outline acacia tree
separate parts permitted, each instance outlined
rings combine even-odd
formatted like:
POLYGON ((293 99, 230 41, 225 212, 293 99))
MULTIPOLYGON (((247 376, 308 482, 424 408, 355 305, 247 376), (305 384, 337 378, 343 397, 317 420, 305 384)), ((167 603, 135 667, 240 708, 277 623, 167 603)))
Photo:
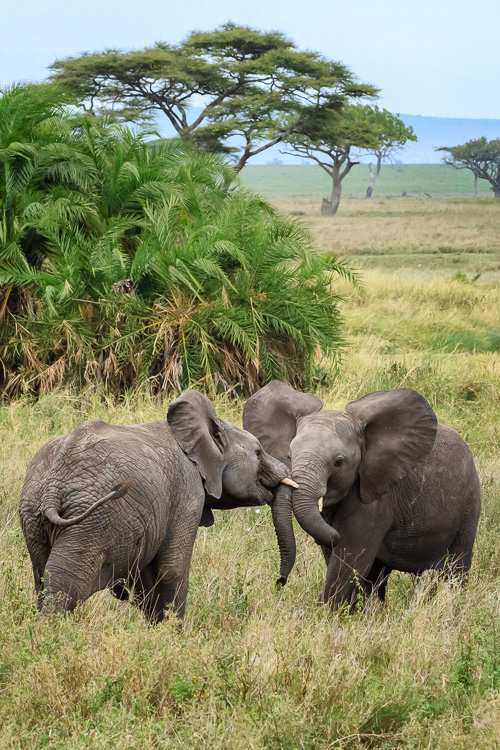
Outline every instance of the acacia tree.
POLYGON ((359 163, 353 156, 353 149, 376 149, 379 145, 379 134, 372 121, 366 114, 366 107, 360 104, 347 104, 339 111, 328 108, 319 108, 310 112, 308 118, 286 139, 294 154, 315 161, 332 178, 332 191, 329 199, 323 198, 321 210, 322 215, 334 216, 337 212, 341 197, 342 182, 354 166, 359 163))
POLYGON ((324 59, 314 52, 302 52, 280 32, 264 32, 229 23, 211 32, 193 32, 180 45, 169 45, 162 42, 144 50, 128 52, 112 50, 57 61, 51 66, 53 80, 66 84, 93 113, 111 108, 126 119, 142 118, 160 111, 165 115, 181 139, 193 142, 205 150, 225 152, 242 151, 236 167, 239 171, 250 158, 286 138, 312 107, 336 107, 347 99, 376 94, 374 87, 357 83, 347 67, 324 59), (235 135, 243 139, 243 149, 236 149, 227 145, 228 139, 235 135), (203 104, 194 117, 188 117, 194 101, 203 104))
POLYGON ((443 147, 436 150, 448 152, 448 156, 443 157, 443 161, 456 169, 471 169, 476 179, 486 179, 490 184, 495 198, 500 198, 500 138, 489 141, 484 137, 453 147, 443 147))
POLYGON ((399 116, 391 113, 385 109, 380 110, 376 105, 372 107, 365 105, 365 116, 370 122, 370 126, 377 137, 377 146, 366 150, 377 159, 375 165, 369 164, 370 182, 366 191, 366 198, 371 198, 375 183, 380 173, 382 164, 385 160, 390 160, 393 155, 403 148, 407 141, 416 141, 417 137, 411 126, 406 126, 399 116))

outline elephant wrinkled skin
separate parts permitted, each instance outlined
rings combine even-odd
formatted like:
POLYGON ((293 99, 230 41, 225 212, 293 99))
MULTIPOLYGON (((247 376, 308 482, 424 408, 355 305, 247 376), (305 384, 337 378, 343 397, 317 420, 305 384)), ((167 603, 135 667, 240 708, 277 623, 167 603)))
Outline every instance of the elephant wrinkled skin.
POLYGON ((243 426, 258 437, 265 450, 288 463, 299 488, 293 490, 291 503, 298 522, 322 547, 328 570, 322 600, 336 607, 342 602, 354 603, 360 586, 368 593, 375 590, 383 600, 388 576, 393 569, 418 574, 427 569, 453 570, 465 578, 470 566, 481 504, 479 481, 470 449, 455 431, 439 423, 430 405, 421 395, 409 388, 371 393, 347 405, 346 412, 322 411, 322 402, 314 396, 298 392, 282 381, 273 381, 250 398, 244 409, 243 426))
POLYGON ((167 420, 142 425, 116 426, 97 420, 86 421, 70 434, 56 438, 41 448, 29 464, 20 499, 20 520, 31 558, 40 611, 69 611, 97 591, 110 586, 118 598, 127 598, 130 588, 134 588, 136 602, 151 622, 161 620, 166 606, 171 604, 179 616, 183 615, 187 591, 190 561, 198 526, 213 524, 212 509, 259 505, 273 501, 272 489, 289 474, 287 467, 267 454, 254 436, 218 418, 209 399, 196 391, 187 391, 169 406, 167 420))

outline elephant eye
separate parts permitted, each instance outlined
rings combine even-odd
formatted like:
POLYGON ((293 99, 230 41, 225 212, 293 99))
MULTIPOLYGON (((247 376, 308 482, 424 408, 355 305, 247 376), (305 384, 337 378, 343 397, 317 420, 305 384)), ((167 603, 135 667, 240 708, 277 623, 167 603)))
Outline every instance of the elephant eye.
POLYGON ((340 456, 336 458, 336 459, 334 462, 334 467, 337 468, 341 467, 344 462, 344 458, 340 456))
POLYGON ((256 451, 256 454, 259 459, 261 459, 263 457, 263 453, 262 449, 258 448, 256 451))

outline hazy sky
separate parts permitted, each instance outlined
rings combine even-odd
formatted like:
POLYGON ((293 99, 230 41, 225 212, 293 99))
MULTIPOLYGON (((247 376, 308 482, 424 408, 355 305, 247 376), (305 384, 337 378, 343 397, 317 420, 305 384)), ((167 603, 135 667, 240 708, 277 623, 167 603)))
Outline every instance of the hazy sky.
POLYGON ((158 40, 177 42, 194 29, 209 30, 229 20, 265 30, 278 29, 293 39, 301 48, 315 50, 344 63, 364 82, 372 83, 382 90, 379 104, 394 112, 430 116, 500 119, 500 0, 234 0, 230 3, 219 0, 146 0, 135 2, 128 0, 22 0, 17 3, 2 0, 0 60, 0 86, 26 80, 44 80, 48 67, 54 60, 86 51, 98 51, 108 47, 127 49, 147 46, 158 40))

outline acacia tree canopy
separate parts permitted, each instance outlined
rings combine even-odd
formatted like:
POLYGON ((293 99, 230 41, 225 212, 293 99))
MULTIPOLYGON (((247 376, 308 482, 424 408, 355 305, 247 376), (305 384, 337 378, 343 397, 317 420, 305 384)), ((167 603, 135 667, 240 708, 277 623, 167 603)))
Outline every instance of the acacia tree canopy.
POLYGON ((335 108, 348 99, 375 95, 376 91, 372 86, 357 83, 354 76, 346 66, 325 59, 313 52, 302 52, 280 32, 264 32, 229 23, 211 32, 192 32, 179 46, 160 43, 143 50, 127 52, 112 50, 56 61, 52 66, 52 80, 64 83, 77 93, 81 102, 95 113, 109 108, 128 119, 141 118, 162 111, 180 137, 194 142, 208 150, 227 152, 242 151, 236 169, 241 169, 252 156, 285 139, 312 108, 335 108), (243 139, 243 148, 227 146, 228 138, 236 135, 243 139), (194 104, 201 108, 191 119, 188 112, 194 104))
POLYGON ((436 150, 448 152, 448 156, 443 157, 443 161, 456 169, 470 169, 477 179, 485 179, 490 183, 495 197, 500 199, 500 139, 488 141, 485 137, 469 141, 464 144, 453 147, 443 147, 436 150))
POLYGON ((407 125, 396 115, 385 109, 380 109, 376 105, 372 106, 365 106, 365 116, 370 122, 371 128, 377 136, 377 145, 365 150, 376 158, 375 166, 369 165, 371 177, 366 193, 367 198, 371 197, 376 180, 380 173, 382 164, 385 160, 389 159, 409 141, 417 141, 417 137, 412 127, 407 125))
POLYGON ((380 131, 374 119, 366 114, 371 109, 361 104, 348 104, 338 109, 325 107, 310 111, 301 124, 286 138, 294 154, 311 159, 320 165, 332 179, 332 191, 330 199, 323 199, 322 214, 333 216, 337 211, 341 197, 342 181, 358 162, 353 157, 353 149, 374 150, 380 146, 380 131))

